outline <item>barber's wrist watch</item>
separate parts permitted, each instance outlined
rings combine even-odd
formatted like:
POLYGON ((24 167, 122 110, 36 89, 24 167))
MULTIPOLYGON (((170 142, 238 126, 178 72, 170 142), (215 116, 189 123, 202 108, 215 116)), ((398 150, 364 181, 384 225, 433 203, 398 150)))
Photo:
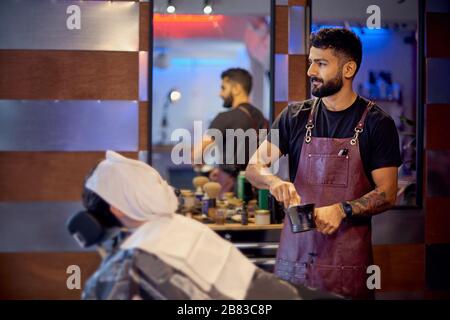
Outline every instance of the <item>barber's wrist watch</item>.
POLYGON ((342 202, 341 204, 347 219, 351 217, 353 213, 352 208, 352 206, 347 202, 342 202))

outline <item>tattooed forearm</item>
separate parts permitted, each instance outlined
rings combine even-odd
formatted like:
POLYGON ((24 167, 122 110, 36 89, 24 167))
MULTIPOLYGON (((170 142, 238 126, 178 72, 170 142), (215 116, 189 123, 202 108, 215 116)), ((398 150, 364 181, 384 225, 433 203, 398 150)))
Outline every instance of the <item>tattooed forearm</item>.
POLYGON ((387 195, 383 190, 375 189, 362 197, 358 199, 348 202, 352 207, 353 211, 353 215, 358 216, 365 216, 374 215, 383 212, 392 207, 393 202, 387 195))

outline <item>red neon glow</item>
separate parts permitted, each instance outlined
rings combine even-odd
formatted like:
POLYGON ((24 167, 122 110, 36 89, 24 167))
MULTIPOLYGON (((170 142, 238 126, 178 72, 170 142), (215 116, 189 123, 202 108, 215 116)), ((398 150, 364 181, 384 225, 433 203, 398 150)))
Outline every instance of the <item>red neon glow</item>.
POLYGON ((179 14, 169 14, 171 15, 163 14, 154 14, 153 19, 155 23, 181 23, 179 22, 186 23, 203 23, 218 22, 224 19, 224 15, 201 15, 179 14))

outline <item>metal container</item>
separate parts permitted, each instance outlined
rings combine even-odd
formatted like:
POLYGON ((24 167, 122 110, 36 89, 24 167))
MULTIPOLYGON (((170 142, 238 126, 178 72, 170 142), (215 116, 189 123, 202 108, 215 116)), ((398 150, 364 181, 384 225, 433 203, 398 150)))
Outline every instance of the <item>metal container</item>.
POLYGON ((306 204, 294 206, 289 207, 286 211, 290 221, 291 227, 292 232, 295 233, 304 232, 312 230, 316 228, 314 217, 314 210, 315 204, 311 203, 310 204, 306 204))

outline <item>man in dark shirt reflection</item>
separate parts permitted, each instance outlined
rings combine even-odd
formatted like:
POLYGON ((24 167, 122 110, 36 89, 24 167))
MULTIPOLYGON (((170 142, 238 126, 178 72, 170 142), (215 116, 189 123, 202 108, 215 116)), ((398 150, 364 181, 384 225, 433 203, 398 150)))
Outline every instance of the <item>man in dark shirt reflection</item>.
MULTIPOLYGON (((244 141, 237 141, 236 137, 230 132, 227 133, 227 129, 237 130, 241 129, 245 132, 250 129, 253 129, 257 135, 260 129, 267 129, 268 123, 259 109, 253 106, 250 102, 250 94, 252 87, 252 77, 247 70, 239 68, 232 68, 224 71, 221 75, 221 87, 220 96, 223 100, 223 107, 231 110, 219 113, 212 122, 209 129, 215 129, 222 134, 223 140, 221 145, 216 145, 215 140, 213 136, 205 134, 200 142, 194 147, 193 154, 194 164, 203 163, 203 155, 206 149, 215 146, 220 150, 219 165, 213 169, 210 175, 211 180, 219 182, 222 186, 222 192, 233 191, 236 178, 240 171, 243 171, 248 163, 250 155, 254 152, 257 146, 252 150, 252 145, 244 141), (228 144, 233 143, 232 139, 234 139, 234 147, 226 149, 228 144)), ((231 131, 237 134, 237 131, 231 131)))

